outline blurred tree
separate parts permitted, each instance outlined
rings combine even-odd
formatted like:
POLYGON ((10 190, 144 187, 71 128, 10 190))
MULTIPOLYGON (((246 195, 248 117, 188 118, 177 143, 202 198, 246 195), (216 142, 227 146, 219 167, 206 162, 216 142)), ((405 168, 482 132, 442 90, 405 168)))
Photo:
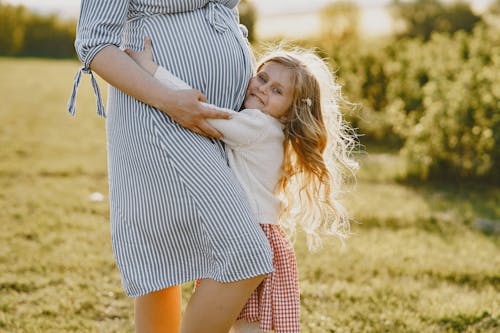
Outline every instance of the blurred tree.
POLYGON ((40 16, 36 15, 26 22, 25 31, 26 30, 23 50, 19 55, 24 56, 53 57, 56 58, 71 58, 74 54, 74 49, 73 45, 74 37, 74 25, 71 23, 64 23, 59 21, 56 16, 40 16))
POLYGON ((355 3, 348 1, 342 1, 340 2, 335 2, 327 5, 321 10, 320 15, 321 32, 322 38, 329 40, 344 41, 354 38, 357 38, 359 34, 360 8, 355 3))
POLYGON ((438 24, 442 24, 443 26, 441 31, 453 33, 460 30, 463 30, 469 33, 471 33, 476 24, 481 21, 481 17, 475 14, 472 10, 469 4, 462 2, 456 2, 458 3, 453 3, 448 6, 444 17, 440 19, 438 24))
POLYGON ((75 27, 76 23, 72 21, 64 22, 54 15, 50 16, 44 16, 31 12, 23 6, 16 6, 6 4, 0 0, 0 55, 7 56, 26 56, 45 57, 68 58, 75 56, 73 43, 75 36, 75 27))
POLYGON ((453 33, 460 30, 464 30, 470 33, 476 24, 481 21, 481 17, 474 14, 469 4, 462 2, 456 2, 449 4, 444 4, 437 0, 418 0, 411 2, 403 2, 400 0, 393 0, 390 8, 396 19, 401 22, 404 28, 399 34, 400 37, 421 37, 425 41, 429 40, 433 32, 453 33))
POLYGON ((255 25, 257 18, 257 12, 255 7, 250 1, 246 0, 240 0, 238 7, 240 19, 241 24, 245 25, 248 30, 248 39, 251 43, 256 40, 255 25))
POLYGON ((25 34, 24 27, 24 23, 28 14, 25 8, 21 6, 14 6, 5 4, 0 0, 0 55, 15 55, 22 49, 25 34))

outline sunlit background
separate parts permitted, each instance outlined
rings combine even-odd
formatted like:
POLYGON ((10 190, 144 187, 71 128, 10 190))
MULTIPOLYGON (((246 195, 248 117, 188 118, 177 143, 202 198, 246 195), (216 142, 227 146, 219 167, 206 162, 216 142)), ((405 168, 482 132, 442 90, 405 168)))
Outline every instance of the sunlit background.
MULTIPOLYGON (((263 37, 281 36, 301 38, 316 34, 320 28, 320 23, 318 13, 322 7, 334 1, 328 0, 251 0, 258 10, 259 17, 256 28, 256 33, 263 37)), ((392 18, 384 7, 392 1, 389 0, 353 0, 362 8, 361 29, 363 34, 370 36, 386 35, 393 30, 392 18)), ((80 1, 70 0, 8 0, 4 2, 15 4, 22 4, 45 13, 52 12, 69 17, 77 17, 80 1)), ((470 3, 473 9, 479 13, 485 10, 493 0, 470 0, 466 2, 470 3)), ((452 2, 448 0, 443 2, 452 2)))
MULTIPOLYGON (((352 233, 343 252, 338 239, 326 238, 322 251, 312 254, 307 251, 303 232, 298 234, 296 245, 301 293, 302 333, 413 332, 498 333, 500 325, 500 105, 500 0, 478 0, 459 2, 432 0, 398 1, 240 0, 240 19, 249 28, 251 44, 257 55, 268 45, 283 41, 314 50, 326 60, 341 85, 346 103, 339 103, 345 120, 358 130, 360 143, 353 155, 361 165, 355 183, 351 177, 341 199, 351 217, 352 233)), ((81 76, 76 117, 69 116, 66 109, 80 62, 76 58, 74 43, 79 0, 0 0, 0 225, 0 332, 133 333, 133 302, 124 295, 110 245, 105 120, 96 116, 94 90, 87 74, 81 76)), ((192 284, 183 285, 184 304, 190 296, 192 284)), ((107 84, 96 75, 105 100, 107 84)))

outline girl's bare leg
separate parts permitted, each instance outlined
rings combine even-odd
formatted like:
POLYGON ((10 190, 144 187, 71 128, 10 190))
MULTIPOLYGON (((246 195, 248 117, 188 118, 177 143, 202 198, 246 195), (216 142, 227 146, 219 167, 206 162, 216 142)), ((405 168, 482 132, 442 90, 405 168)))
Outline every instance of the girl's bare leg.
POLYGON ((228 283, 220 283, 216 281, 207 279, 203 281, 191 298, 185 311, 182 322, 181 333, 228 333, 228 332, 250 296, 264 278, 264 275, 255 277, 239 281, 228 283))
POLYGON ((260 329, 260 323, 258 322, 249 322, 245 320, 238 320, 232 327, 229 333, 266 333, 260 329))
POLYGON ((135 303, 135 325, 136 333, 179 333, 181 320, 181 286, 173 286, 136 298, 135 303))

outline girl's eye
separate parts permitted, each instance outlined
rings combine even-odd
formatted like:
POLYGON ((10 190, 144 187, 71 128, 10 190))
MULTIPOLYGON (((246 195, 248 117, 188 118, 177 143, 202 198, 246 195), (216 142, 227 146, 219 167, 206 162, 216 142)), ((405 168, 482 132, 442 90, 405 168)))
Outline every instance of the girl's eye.
POLYGON ((281 89, 277 88, 273 88, 273 92, 281 95, 282 93, 281 89))
POLYGON ((267 80, 265 76, 263 75, 258 75, 258 79, 263 82, 265 82, 263 83, 267 82, 267 80))

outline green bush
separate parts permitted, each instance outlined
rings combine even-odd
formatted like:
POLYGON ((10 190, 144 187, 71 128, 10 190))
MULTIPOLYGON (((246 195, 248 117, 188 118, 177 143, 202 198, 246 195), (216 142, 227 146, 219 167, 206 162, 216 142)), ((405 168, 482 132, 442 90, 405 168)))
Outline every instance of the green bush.
POLYGON ((361 105, 355 114, 350 116, 351 121, 365 137, 364 141, 376 141, 399 148, 408 161, 408 176, 423 179, 484 179, 499 182, 500 178, 495 171, 500 165, 500 33, 494 28, 479 24, 471 34, 461 31, 451 35, 447 33, 434 33, 428 42, 415 38, 369 42, 357 40, 341 43, 324 40, 317 42, 332 60, 332 66, 336 71, 347 99, 361 105))
POLYGON ((496 182, 500 180, 497 170, 500 166, 500 40, 498 32, 484 27, 477 27, 472 35, 460 33, 451 38, 440 35, 434 35, 429 43, 421 46, 421 50, 428 56, 424 59, 428 81, 422 87, 422 103, 417 110, 418 115, 406 123, 414 126, 408 127, 402 152, 409 162, 409 174, 423 179, 432 178, 486 178, 496 182))

